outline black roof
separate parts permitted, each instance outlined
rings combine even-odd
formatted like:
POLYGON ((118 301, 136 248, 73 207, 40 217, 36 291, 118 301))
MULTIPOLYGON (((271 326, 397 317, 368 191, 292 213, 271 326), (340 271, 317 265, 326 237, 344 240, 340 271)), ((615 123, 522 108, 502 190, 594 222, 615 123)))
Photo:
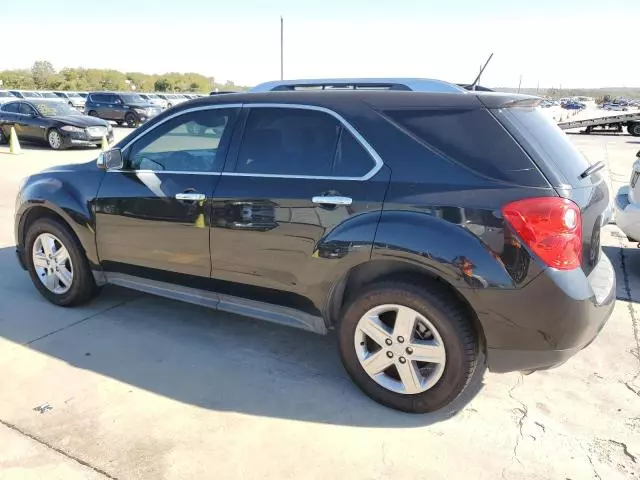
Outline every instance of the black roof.
POLYGON ((403 91, 368 91, 364 90, 338 91, 283 91, 252 93, 247 92, 207 96, 182 103, 179 108, 184 109, 200 105, 231 104, 272 103, 311 105, 339 110, 360 103, 365 103, 376 109, 410 108, 423 107, 448 107, 479 108, 484 106, 488 108, 500 108, 516 102, 534 103, 538 101, 537 97, 526 95, 475 91, 463 93, 434 93, 403 91))

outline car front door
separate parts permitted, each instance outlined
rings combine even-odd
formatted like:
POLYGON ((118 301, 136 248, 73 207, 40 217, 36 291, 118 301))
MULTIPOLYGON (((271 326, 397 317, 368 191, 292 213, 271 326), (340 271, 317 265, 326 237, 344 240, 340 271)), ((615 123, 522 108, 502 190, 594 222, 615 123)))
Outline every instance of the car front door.
POLYGON ((241 142, 235 143, 228 164, 214 192, 211 223, 212 278, 219 292, 303 309, 316 314, 321 290, 336 281, 347 262, 367 261, 370 256, 370 249, 389 179, 389 170, 373 150, 351 126, 332 112, 322 109, 265 105, 245 106, 246 120, 241 142), (360 215, 371 215, 357 224, 347 222, 360 215), (350 234, 337 234, 339 228, 352 229, 350 234))
POLYGON ((25 102, 20 102, 19 107, 19 112, 18 117, 19 117, 16 128, 16 132, 19 138, 23 138, 32 141, 40 141, 44 139, 44 131, 39 120, 40 115, 32 106, 25 102))
POLYGON ((107 171, 96 200, 96 235, 99 256, 106 270, 156 278, 163 272, 162 279, 181 281, 188 275, 210 278, 210 268, 208 203, 219 178, 239 108, 231 106, 217 108, 213 107, 191 111, 167 119, 148 130, 123 149, 124 166, 122 170, 107 171))

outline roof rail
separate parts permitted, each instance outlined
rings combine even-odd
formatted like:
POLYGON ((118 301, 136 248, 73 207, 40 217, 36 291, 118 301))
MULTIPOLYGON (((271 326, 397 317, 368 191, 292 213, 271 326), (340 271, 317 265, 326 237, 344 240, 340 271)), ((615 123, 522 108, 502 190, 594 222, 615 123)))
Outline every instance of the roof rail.
POLYGON ((338 78, 336 79, 314 79, 286 80, 265 82, 250 89, 249 92, 287 91, 316 89, 321 90, 349 89, 354 90, 373 90, 378 89, 385 90, 412 91, 442 93, 465 93, 465 89, 455 84, 439 80, 415 78, 338 78))

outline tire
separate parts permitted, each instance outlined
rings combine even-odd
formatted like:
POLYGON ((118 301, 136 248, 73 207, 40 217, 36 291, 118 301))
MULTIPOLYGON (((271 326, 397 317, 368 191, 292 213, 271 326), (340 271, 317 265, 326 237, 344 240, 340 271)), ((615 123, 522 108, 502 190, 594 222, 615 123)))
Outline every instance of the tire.
POLYGON ((98 117, 98 115, 96 111, 90 110, 88 113, 88 115, 94 117, 98 117))
POLYGON ((135 128, 139 125, 139 121, 137 117, 137 116, 132 113, 127 113, 125 116, 125 121, 129 127, 134 128, 135 128))
MULTIPOLYGON (((467 388, 476 368, 478 353, 477 336, 471 321, 452 295, 437 284, 424 288, 402 281, 389 281, 368 286, 346 307, 338 331, 339 350, 343 364, 349 375, 359 388, 372 399, 391 408, 410 413, 425 413, 435 411, 453 402, 467 388), (359 322, 371 317, 373 311, 388 307, 398 308, 405 312, 411 312, 412 335, 409 339, 396 336, 396 331, 383 342, 376 342, 362 332, 359 322), (417 363, 406 360, 412 355, 415 359, 421 340, 414 338, 420 334, 418 325, 426 326, 425 321, 430 324, 426 333, 430 349, 435 345, 445 354, 438 363, 417 363), (376 375, 377 381, 365 371, 361 359, 366 349, 365 360, 374 358, 371 347, 390 341, 394 343, 381 348, 375 352, 394 355, 391 367, 376 375), (402 368, 404 372, 420 372, 410 378, 418 379, 419 388, 405 389, 397 367, 402 368), (410 349, 407 345, 413 345, 416 350, 410 349)), ((373 316, 379 320, 385 318, 384 330, 387 335, 397 326, 397 319, 390 325, 393 314, 388 312, 373 316)))
POLYGON ((117 126, 121 127, 124 123, 123 121, 116 121, 117 126))
POLYGON ((47 132, 47 141, 50 147, 54 150, 59 150, 64 149, 64 141, 61 134, 57 129, 53 128, 47 132))
MULTIPOLYGON (((74 306, 83 304, 95 297, 99 292, 84 252, 78 241, 67 226, 55 220, 47 218, 41 218, 29 226, 25 238, 24 260, 32 280, 41 295, 55 305, 64 306, 74 306), (55 260, 50 260, 52 267, 56 265, 71 272, 71 276, 66 277, 70 284, 65 286, 58 274, 54 274, 54 289, 48 288, 41 279, 49 276, 40 265, 37 269, 34 263, 34 247, 39 241, 36 251, 45 252, 43 248, 37 248, 42 247, 44 238, 50 238, 54 238, 52 252, 59 252, 63 253, 58 245, 63 245, 68 253, 68 261, 64 266, 56 264, 55 260)), ((39 255, 40 262, 47 256, 39 255)))
POLYGON ((0 128, 0 145, 8 143, 8 138, 5 134, 2 128, 0 128))
POLYGON ((627 129, 628 133, 633 136, 640 136, 640 122, 636 123, 632 123, 628 124, 627 129))

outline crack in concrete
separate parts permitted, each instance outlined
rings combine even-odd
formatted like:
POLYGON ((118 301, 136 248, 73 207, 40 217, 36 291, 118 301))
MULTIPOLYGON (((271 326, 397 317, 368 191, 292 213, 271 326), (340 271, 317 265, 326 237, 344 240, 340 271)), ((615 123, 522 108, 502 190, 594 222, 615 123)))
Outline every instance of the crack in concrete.
POLYGON ((88 316, 77 321, 55 330, 29 341, 24 344, 26 345, 31 345, 36 342, 60 332, 66 330, 91 319, 115 309, 123 305, 136 300, 140 298, 140 296, 131 299, 122 301, 112 306, 98 312, 92 314, 88 316))
POLYGON ((633 307, 630 283, 626 265, 625 246, 623 242, 619 240, 620 248, 620 258, 621 268, 623 275, 623 283, 626 296, 627 307, 631 319, 633 334, 636 346, 637 355, 632 354, 638 361, 638 368, 636 373, 631 381, 633 382, 640 377, 640 323, 636 315, 633 307))
POLYGON ((638 463, 637 461, 637 457, 629 452, 627 445, 625 443, 610 439, 608 441, 613 444, 622 448, 623 450, 624 455, 628 457, 633 463, 638 463))
POLYGON ((587 456, 587 458, 590 464, 596 479, 601 480, 602 480, 602 477, 601 477, 596 469, 591 457, 588 453, 587 456))
MULTIPOLYGON (((518 433, 515 440, 511 461, 512 464, 515 461, 522 465, 522 463, 518 457, 518 449, 520 442, 523 437, 523 433, 524 423, 528 415, 528 408, 525 403, 513 396, 514 390, 522 384, 524 380, 523 374, 519 374, 519 377, 515 384, 509 389, 508 394, 511 399, 520 404, 520 408, 516 408, 511 410, 520 414, 517 424, 518 426, 518 433)), ((502 468, 501 477, 506 480, 505 471, 506 473, 506 466, 502 468)))
POLYGON ((639 396, 640 396, 640 390, 637 390, 630 385, 629 382, 622 382, 630 391, 639 396))
POLYGON ((17 432, 22 435, 27 437, 75 462, 111 480, 119 480, 100 468, 96 467, 85 461, 56 447, 41 439, 21 429, 15 425, 0 419, 0 424, 1 424, 10 429, 17 432))

